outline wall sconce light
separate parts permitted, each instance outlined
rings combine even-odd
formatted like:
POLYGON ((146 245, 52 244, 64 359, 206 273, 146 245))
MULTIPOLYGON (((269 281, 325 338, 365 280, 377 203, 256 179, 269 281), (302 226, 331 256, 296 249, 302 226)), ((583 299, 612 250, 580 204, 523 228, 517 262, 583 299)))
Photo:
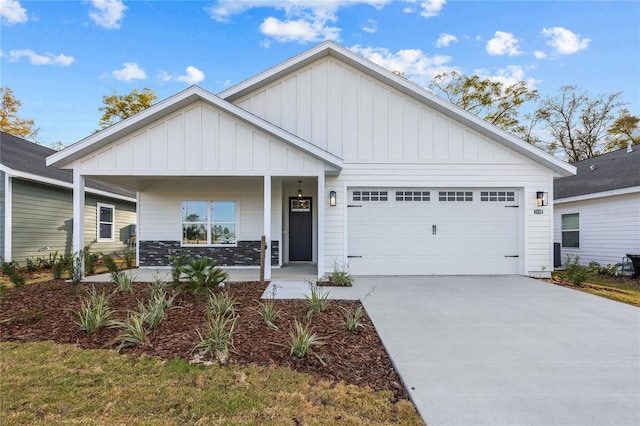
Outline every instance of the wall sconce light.
POLYGON ((303 197, 302 191, 301 188, 301 181, 298 181, 299 187, 297 193, 297 198, 300 199, 303 197))
POLYGON ((336 206, 337 200, 337 196, 336 191, 330 191, 329 198, 330 206, 336 206))
POLYGON ((548 193, 546 192, 537 192, 536 195, 536 204, 538 207, 547 206, 548 204, 548 193))

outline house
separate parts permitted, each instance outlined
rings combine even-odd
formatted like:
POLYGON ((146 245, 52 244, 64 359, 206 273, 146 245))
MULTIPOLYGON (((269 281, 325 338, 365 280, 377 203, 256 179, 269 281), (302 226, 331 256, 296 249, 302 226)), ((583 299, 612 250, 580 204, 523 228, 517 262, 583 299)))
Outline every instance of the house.
POLYGON ((75 195, 81 200, 85 177, 106 180, 138 191, 138 261, 140 267, 167 266, 171 257, 183 251, 191 256, 209 256, 228 266, 258 266, 261 235, 266 238, 266 279, 272 269, 295 262, 314 262, 319 276, 333 270, 333 265, 348 266, 353 275, 490 274, 548 274, 552 264, 553 206, 536 206, 551 193, 553 178, 574 174, 574 167, 454 106, 434 94, 332 42, 325 42, 216 95, 195 85, 129 118, 48 157, 48 165, 73 170, 75 195))
MULTIPOLYGON (((73 215, 72 172, 46 166, 46 158, 56 151, 5 133, 0 133, 0 261, 15 261, 24 266, 27 259, 48 258, 56 252, 60 255, 79 251, 72 244, 73 215)), ((91 180, 87 182, 83 204, 85 225, 84 244, 97 240, 91 251, 108 253, 121 251, 128 246, 131 231, 136 222, 136 198, 133 192, 91 180)))
POLYGON ((640 254, 640 144, 574 163, 577 169, 577 175, 560 178, 554 181, 554 241, 560 245, 562 262, 568 254, 573 257, 579 256, 581 264, 587 265, 591 262, 596 262, 604 266, 620 263, 627 254, 640 254))

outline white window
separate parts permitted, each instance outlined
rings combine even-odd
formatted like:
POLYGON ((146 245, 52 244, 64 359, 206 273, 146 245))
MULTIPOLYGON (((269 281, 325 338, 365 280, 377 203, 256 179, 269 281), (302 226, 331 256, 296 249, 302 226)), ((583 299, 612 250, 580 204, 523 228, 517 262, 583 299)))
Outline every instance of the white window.
POLYGON ((353 201, 388 201, 388 191, 353 191, 353 195, 352 197, 353 201))
POLYGON ((395 191, 396 201, 430 201, 430 191, 395 191))
POLYGON ((468 191, 439 191, 439 202, 449 202, 453 201, 454 202, 464 201, 469 202, 473 201, 473 196, 472 192, 468 191))
POLYGON ((481 191, 481 202, 515 202, 515 192, 511 191, 481 191))
POLYGON ((115 220, 115 207, 116 206, 98 203, 97 206, 97 242, 114 242, 115 220))
POLYGON ((236 213, 236 201, 182 201, 182 245, 236 245, 237 241, 236 236, 237 232, 236 213))
POLYGON ((561 217, 562 241, 562 247, 573 248, 579 248, 579 213, 574 213, 570 214, 563 214, 561 217))

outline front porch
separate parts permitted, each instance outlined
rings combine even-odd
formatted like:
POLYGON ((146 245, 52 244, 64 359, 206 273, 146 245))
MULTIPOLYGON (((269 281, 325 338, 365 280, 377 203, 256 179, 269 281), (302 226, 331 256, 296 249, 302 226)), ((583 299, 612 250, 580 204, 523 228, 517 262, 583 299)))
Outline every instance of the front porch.
MULTIPOLYGON (((271 268, 271 281, 277 280, 286 281, 298 281, 315 280, 318 276, 317 264, 307 263, 293 263, 279 267, 275 267, 271 268)), ((135 277, 135 282, 152 282, 158 279, 165 282, 172 281, 171 269, 167 267, 161 268, 140 268, 128 270, 127 273, 135 277)), ((260 268, 223 268, 229 275, 229 282, 259 281, 260 268)), ((109 273, 86 276, 83 281, 101 283, 111 282, 111 278, 109 273)))

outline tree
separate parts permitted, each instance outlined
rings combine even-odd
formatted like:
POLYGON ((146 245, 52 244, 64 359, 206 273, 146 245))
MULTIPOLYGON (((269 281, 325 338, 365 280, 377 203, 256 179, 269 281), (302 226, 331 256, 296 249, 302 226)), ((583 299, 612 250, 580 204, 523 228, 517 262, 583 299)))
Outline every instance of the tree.
POLYGON ((437 74, 429 85, 431 89, 441 93, 452 103, 484 119, 489 122, 526 140, 533 143, 531 130, 521 124, 519 118, 519 109, 524 103, 538 99, 538 91, 530 90, 526 82, 522 81, 506 87, 500 81, 493 81, 487 78, 483 79, 476 75, 469 76, 453 71, 453 72, 437 74))
POLYGON ((546 124, 546 130, 553 139, 547 143, 549 152, 564 151, 569 162, 575 162, 599 155, 602 151, 605 136, 614 119, 613 110, 626 104, 617 100, 621 92, 601 95, 594 99, 589 98, 588 94, 575 86, 562 86, 560 95, 553 97, 547 97, 541 102, 536 114, 540 121, 546 124))
POLYGON ((10 134, 14 136, 29 140, 33 142, 37 142, 37 135, 40 129, 35 127, 34 120, 28 119, 23 119, 18 116, 18 109, 22 106, 22 102, 14 97, 13 90, 8 87, 4 88, 0 87, 0 94, 2 98, 2 104, 0 112, 0 131, 10 134))
POLYGON ((103 113, 99 122, 100 130, 136 114, 150 107, 157 98, 156 92, 148 88, 144 88, 140 93, 137 89, 133 89, 128 95, 118 95, 114 92, 108 96, 103 96, 102 101, 104 106, 97 109, 103 113))
POLYGON ((630 141, 634 145, 640 143, 640 129, 639 125, 640 121, 640 117, 630 115, 629 111, 626 109, 619 110, 619 116, 608 129, 607 132, 608 140, 604 149, 606 153, 617 149, 626 148, 627 144, 630 141))

